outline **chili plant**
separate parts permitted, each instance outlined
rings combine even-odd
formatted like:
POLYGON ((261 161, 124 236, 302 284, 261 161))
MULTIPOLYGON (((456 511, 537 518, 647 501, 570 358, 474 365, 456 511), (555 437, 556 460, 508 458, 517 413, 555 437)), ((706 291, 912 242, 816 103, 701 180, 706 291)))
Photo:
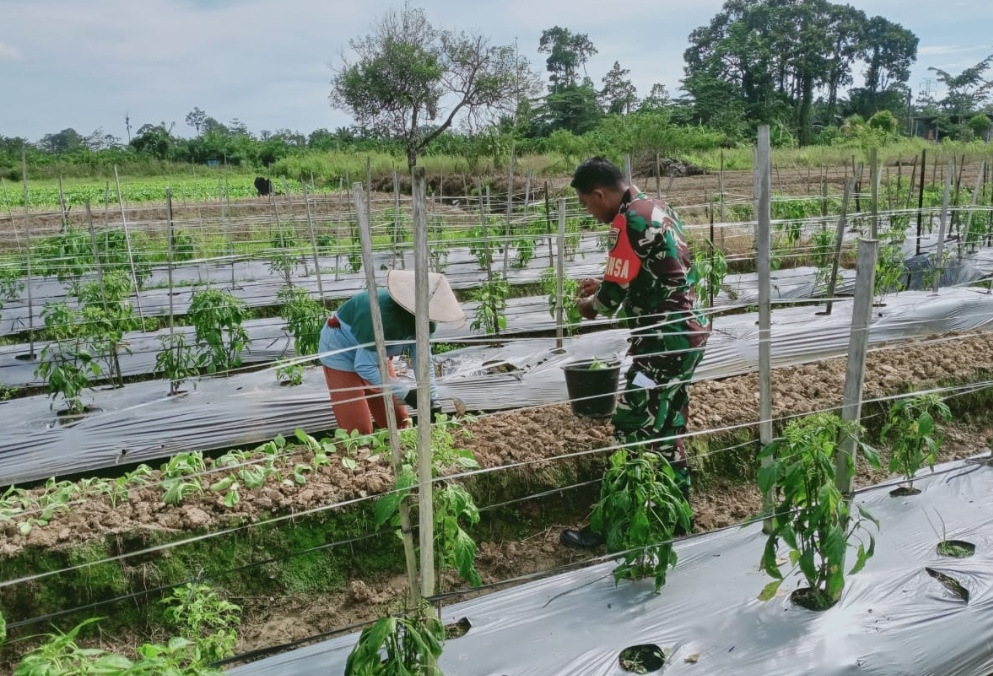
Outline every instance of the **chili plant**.
MULTIPOLYGON (((361 632, 357 643, 347 658, 344 676, 411 676, 427 673, 427 668, 441 655, 445 632, 444 626, 427 603, 423 602, 409 617, 386 616, 381 618, 361 632)), ((440 676, 441 672, 435 668, 432 674, 440 676)))
POLYGON ((241 353, 248 348, 250 341, 247 333, 243 326, 243 321, 249 317, 249 311, 244 302, 227 292, 216 289, 205 289, 194 292, 188 313, 195 330, 197 343, 201 350, 198 356, 198 365, 206 369, 208 373, 224 372, 229 371, 241 365, 241 353))
POLYGON ((507 329, 507 320, 505 314, 510 288, 509 283, 504 280, 495 279, 480 286, 472 295, 472 299, 478 303, 475 316, 470 328, 474 330, 482 330, 488 334, 499 334, 500 330, 507 329))
POLYGON ((622 449, 612 455, 601 486, 601 494, 590 518, 590 526, 594 531, 604 534, 608 551, 612 553, 622 553, 622 561, 614 570, 615 583, 627 577, 637 579, 652 576, 656 593, 664 586, 668 569, 676 565, 677 557, 672 541, 679 526, 687 533, 691 528, 691 510, 679 487, 674 470, 665 458, 655 453, 622 449))
POLYGON ((233 655, 238 636, 235 628, 240 622, 240 607, 222 599, 207 585, 188 583, 182 587, 174 588, 171 595, 162 600, 165 620, 179 630, 179 635, 195 644, 194 654, 195 660, 200 663, 211 663, 233 655))
POLYGON ((162 335, 159 339, 164 349, 156 355, 155 371, 162 374, 170 383, 169 396, 173 396, 181 392, 180 388, 182 384, 199 373, 198 368, 199 361, 193 350, 193 346, 187 344, 183 333, 176 333, 169 335, 162 335))
MULTIPOLYGON (((761 450, 758 459, 769 461, 758 471, 758 485, 763 494, 773 493, 776 503, 760 567, 774 579, 761 592, 759 600, 771 600, 785 580, 777 556, 780 539, 789 547, 789 561, 804 577, 808 586, 794 591, 794 602, 813 610, 825 610, 840 600, 845 583, 844 565, 847 548, 856 549, 856 560, 848 574, 857 574, 874 554, 875 539, 867 530, 868 545, 860 537, 865 520, 880 525, 860 504, 852 514, 851 503, 836 486, 836 457, 843 439, 852 439, 871 466, 878 468, 881 463, 875 450, 858 440, 859 424, 842 421, 837 415, 823 413, 791 421, 785 428, 782 436, 761 450)), ((849 456, 845 472, 854 473, 854 459, 849 456)))
POLYGON ((322 304, 310 296, 306 290, 297 287, 284 289, 279 292, 277 297, 282 306, 281 315, 287 322, 287 330, 294 338, 294 349, 297 355, 302 357, 317 354, 319 347, 319 336, 327 314, 326 310, 322 304))
POLYGON ((46 302, 42 314, 46 329, 54 340, 42 349, 39 363, 33 374, 46 382, 48 394, 54 400, 61 395, 66 407, 66 412, 73 414, 83 413, 85 409, 82 399, 83 390, 90 388, 101 372, 100 366, 91 353, 84 339, 77 320, 78 312, 70 308, 66 302, 55 303, 46 302))
MULTIPOLYGON (((471 525, 479 521, 479 512, 471 496, 464 488, 450 482, 441 482, 433 491, 435 546, 439 573, 446 567, 455 568, 466 581, 475 586, 482 584, 475 563, 476 544, 460 525, 464 521, 471 525)), ((417 455, 416 445, 417 428, 408 428, 400 432, 401 440, 406 450, 406 458, 396 482, 396 491, 384 495, 374 506, 377 528, 388 522, 398 527, 400 503, 409 496, 417 483, 416 471, 417 455)), ((432 427, 432 460, 434 477, 440 476, 442 469, 453 465, 465 469, 477 468, 478 464, 470 451, 458 448, 452 429, 458 424, 442 416, 432 427)), ((469 434, 462 428, 463 434, 469 434)))
POLYGON ((194 493, 202 494, 203 490, 200 481, 200 476, 206 469, 201 451, 195 452, 182 452, 170 458, 168 462, 161 466, 162 478, 161 485, 164 491, 163 503, 173 505, 178 505, 189 495, 194 493))
POLYGON ((23 263, 7 264, 0 268, 0 298, 12 302, 16 301, 19 297, 21 292, 25 289, 25 285, 21 278, 25 273, 23 263))
POLYGON ((81 648, 76 639, 82 629, 103 619, 95 617, 84 620, 66 633, 59 631, 48 636, 46 641, 25 654, 13 672, 13 676, 67 676, 71 674, 135 674, 220 676, 223 672, 211 666, 212 662, 233 656, 237 635, 234 628, 240 622, 240 608, 220 599, 204 585, 187 584, 162 602, 167 605, 165 615, 168 622, 179 627, 184 635, 172 637, 166 645, 147 643, 137 648, 138 660, 134 661, 123 655, 98 648, 81 648))
POLYGON ((693 274, 695 294, 697 299, 709 299, 711 289, 715 299, 721 288, 724 280, 728 272, 728 268, 725 253, 714 246, 708 239, 704 242, 709 245, 709 249, 701 247, 695 252, 693 262, 693 274))
POLYGON ((78 298, 80 306, 80 333, 87 338, 95 353, 103 353, 108 372, 118 387, 123 387, 124 383, 119 360, 119 352, 122 347, 130 355, 130 347, 123 341, 125 333, 138 329, 139 321, 133 310, 133 306, 127 299, 132 290, 131 280, 124 271, 113 270, 103 274, 102 282, 90 282, 80 286, 78 298))
POLYGON ((943 439, 943 432, 936 419, 948 422, 951 418, 950 408, 934 393, 899 400, 890 407, 887 423, 883 427, 881 435, 883 439, 893 439, 889 467, 889 471, 901 473, 909 485, 906 490, 912 493, 919 493, 913 486, 913 480, 918 471, 926 465, 933 471, 943 439))
MULTIPOLYGON (((565 324, 564 329, 568 335, 572 335, 581 322, 582 317, 578 310, 577 293, 579 286, 577 280, 563 278, 563 301, 562 305, 565 324)), ((555 268, 550 267, 543 272, 541 278, 541 284, 544 291, 548 294, 549 312, 552 317, 556 316, 558 304, 557 287, 557 273, 555 268)))
POLYGON ((893 227, 882 234, 883 245, 880 249, 876 265, 874 293, 879 303, 889 292, 898 292, 903 289, 902 279, 905 273, 905 264, 902 245, 907 236, 903 227, 893 227))

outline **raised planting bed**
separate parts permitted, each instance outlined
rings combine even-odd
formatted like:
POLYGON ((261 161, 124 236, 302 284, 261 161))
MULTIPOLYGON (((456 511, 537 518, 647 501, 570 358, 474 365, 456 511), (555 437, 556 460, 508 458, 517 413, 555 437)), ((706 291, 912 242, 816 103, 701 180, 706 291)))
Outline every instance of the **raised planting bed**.
MULTIPOLYGON (((256 444, 299 428, 311 433, 335 428, 323 377, 317 369, 309 369, 298 387, 281 387, 271 370, 200 381, 197 388, 181 396, 168 397, 168 383, 157 381, 128 384, 123 389, 94 392, 87 402, 98 410, 73 421, 60 418, 51 409, 51 402, 44 396, 27 397, 0 403, 0 416, 10 421, 0 442, 0 482, 5 485, 162 458, 184 450, 212 450, 256 444)), ((626 329, 581 335, 566 342, 564 352, 556 352, 554 340, 521 340, 499 347, 468 348, 442 356, 446 375, 439 379, 439 392, 447 412, 454 412, 453 397, 461 399, 470 411, 493 411, 561 403, 568 400, 562 365, 571 360, 620 356, 628 349, 626 329)), ((936 297, 927 292, 908 292, 887 298, 887 306, 877 309, 869 337, 874 347, 914 338, 986 328, 993 319, 993 296, 976 289, 948 289, 936 297)), ((831 316, 818 315, 819 307, 780 308, 774 315, 772 344, 773 366, 779 368, 847 355, 850 332, 850 302, 838 302, 831 316)), ((754 313, 720 318, 694 380, 711 381, 757 370, 758 330, 754 313)), ((921 360, 947 363, 947 378, 957 373, 971 375, 977 368, 991 368, 985 338, 977 338, 968 350, 957 345, 958 337, 951 334, 945 342, 921 349, 921 360)), ((909 372, 901 377, 924 372, 922 362, 906 364, 909 372)), ((890 358, 899 359, 911 350, 902 348, 890 358)), ((756 386, 742 395, 754 402, 756 386)), ((816 383, 818 392, 828 385, 816 383)), ((708 420, 704 428, 716 426, 708 420)))
MULTIPOLYGON (((393 532, 375 528, 371 517, 372 499, 392 487, 392 475, 382 457, 370 461, 368 449, 346 442, 326 451, 328 462, 320 462, 314 447, 268 444, 256 453, 197 463, 197 456, 175 456, 166 467, 150 472, 134 471, 120 482, 120 470, 106 472, 99 478, 36 488, 26 495, 10 492, 6 508, 19 505, 31 513, 7 514, 0 527, 0 604, 15 636, 35 635, 38 624, 17 625, 46 615, 66 630, 85 617, 101 616, 103 633, 158 632, 155 603, 165 588, 193 579, 205 579, 252 609, 245 633, 254 648, 277 642, 264 631, 274 612, 296 613, 293 605, 356 603, 344 616, 368 620, 362 598, 394 599, 395 591, 364 592, 353 583, 401 574, 403 561, 393 532), (222 482, 234 474, 242 485, 236 491, 222 482)), ((512 562, 522 554, 492 544, 520 539, 519 552, 538 547, 531 561, 546 568, 569 561, 548 539, 546 529, 586 519, 612 439, 608 423, 577 419, 565 405, 483 417, 446 444, 466 447, 488 472, 459 479, 484 510, 481 524, 469 530, 480 545, 481 567, 490 583, 524 572, 512 562)), ((695 474, 694 506, 699 530, 725 526, 754 516, 761 504, 755 486, 737 491, 735 484, 754 479, 757 407, 755 375, 694 384, 689 450, 695 474)), ((959 381, 980 380, 993 366, 993 346, 984 335, 958 339, 956 353, 937 351, 930 345, 871 354, 867 377, 868 399, 959 381), (967 369, 963 355, 974 355, 967 369)), ((780 370, 775 373, 775 416, 802 414, 839 405, 843 383, 844 359, 780 370)), ((950 399, 956 418, 988 426, 991 398, 987 389, 950 399)), ((878 429, 881 404, 867 403, 863 410, 869 429, 878 429)), ((977 448, 975 436, 948 435, 957 447, 977 448)), ((947 540, 962 539, 958 531, 949 529, 947 540)), ((346 626, 347 618, 320 620, 346 626)), ((447 589, 459 585, 446 577, 447 589)))
MULTIPOLYGON (((772 600, 763 603, 756 598, 768 580, 758 569, 766 539, 759 522, 677 542, 678 563, 658 595, 653 594, 651 580, 613 582, 611 562, 560 575, 443 608, 445 622, 465 618, 471 627, 462 637, 446 641, 438 666, 448 676, 480 674, 571 676, 580 673, 613 674, 626 673, 773 675, 867 673, 988 674, 993 668, 993 625, 986 620, 993 584, 993 528, 988 517, 985 498, 993 488, 993 467, 962 461, 939 466, 935 474, 920 481, 922 493, 912 499, 892 500, 886 486, 861 490, 855 500, 881 521, 874 556, 863 570, 847 579, 841 602, 822 612, 797 607, 789 594, 801 581, 791 577, 772 600), (940 512, 950 532, 977 545, 976 555, 964 560, 942 557, 933 548, 939 538, 928 529, 923 510, 940 512), (650 656, 661 671, 638 670, 630 658, 650 656)), ((231 669, 234 676, 306 676, 341 672, 358 636, 351 634, 231 669)))
MULTIPOLYGON (((297 356, 291 336, 286 330, 287 322, 281 317, 247 320, 242 325, 250 339, 249 347, 241 356, 246 365, 260 364, 297 356)), ((556 329, 556 321, 550 310, 550 300, 548 295, 507 298, 504 314, 507 324, 500 331, 500 337, 551 332, 556 329)), ((0 386, 19 388, 43 386, 45 382, 35 375, 41 352, 50 341, 34 341, 35 359, 28 359, 32 346, 27 342, 0 346, 0 386)), ((162 338, 169 335, 170 329, 164 328, 156 331, 136 331, 125 334, 124 341, 131 352, 121 352, 118 357, 123 377, 151 376, 155 372, 157 355, 163 348, 162 338)), ((823 295, 824 285, 818 282, 817 268, 798 268, 778 271, 772 275, 772 302, 809 299, 823 295)), ((715 298, 715 307, 721 309, 743 308, 757 303, 757 275, 753 274, 727 275, 721 291, 715 298)), ((463 325, 441 324, 432 338, 436 342, 457 342, 463 339, 496 338, 496 334, 488 333, 484 325, 473 329, 479 302, 470 301, 461 303, 467 317, 463 325)), ((839 274, 845 282, 837 287, 836 293, 843 294, 853 289, 854 273, 843 269, 839 274)), ((187 345, 196 343, 193 327, 178 324, 178 319, 174 331, 183 336, 187 345)), ((601 318, 593 321, 582 321, 582 330, 615 324, 614 320, 601 318)), ((565 328, 567 334, 574 326, 565 328)))

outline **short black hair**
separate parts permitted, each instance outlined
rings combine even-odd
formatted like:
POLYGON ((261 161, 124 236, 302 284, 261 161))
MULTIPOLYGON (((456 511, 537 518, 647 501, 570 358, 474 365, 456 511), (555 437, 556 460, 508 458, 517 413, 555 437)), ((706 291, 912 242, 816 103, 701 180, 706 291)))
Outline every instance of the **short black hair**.
POLYGON ((570 186, 582 194, 588 194, 597 189, 622 188, 625 182, 623 174, 617 166, 603 156, 596 156, 582 162, 575 171, 570 186))

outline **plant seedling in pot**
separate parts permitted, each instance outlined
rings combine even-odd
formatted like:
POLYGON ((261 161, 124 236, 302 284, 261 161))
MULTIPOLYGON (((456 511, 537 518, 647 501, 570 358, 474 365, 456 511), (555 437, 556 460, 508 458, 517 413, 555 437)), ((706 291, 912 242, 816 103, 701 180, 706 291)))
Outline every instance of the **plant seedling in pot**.
MULTIPOLYGON (((844 565, 847 549, 851 547, 857 551, 855 562, 848 574, 857 574, 874 554, 875 539, 866 531, 867 545, 859 535, 865 521, 870 521, 879 527, 879 522, 858 504, 853 515, 850 501, 837 489, 835 461, 841 441, 847 437, 856 439, 856 447, 873 467, 879 468, 880 461, 874 449, 857 440, 859 424, 846 422, 831 414, 816 414, 789 422, 783 432, 783 436, 765 447, 759 454, 759 460, 770 461, 758 471, 758 486, 763 494, 773 493, 776 503, 760 568, 775 579, 762 590, 759 600, 768 600, 774 597, 785 579, 777 556, 780 539, 789 547, 789 561, 802 575, 808 585, 794 592, 792 598, 795 603, 811 610, 826 610, 839 601, 845 585, 844 565)), ((854 459, 849 456, 847 472, 854 472, 854 459)))

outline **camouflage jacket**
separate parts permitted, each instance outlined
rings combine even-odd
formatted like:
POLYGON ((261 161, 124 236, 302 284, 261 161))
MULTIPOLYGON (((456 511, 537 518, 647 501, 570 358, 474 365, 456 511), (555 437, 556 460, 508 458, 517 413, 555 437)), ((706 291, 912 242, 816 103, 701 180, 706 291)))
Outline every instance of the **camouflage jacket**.
POLYGON ((595 296, 594 307, 602 314, 614 315, 620 307, 634 327, 646 327, 665 321, 664 313, 691 312, 695 309, 695 274, 691 253, 685 237, 684 226, 675 211, 664 201, 651 199, 632 185, 625 195, 610 232, 608 259, 604 277, 595 296))

